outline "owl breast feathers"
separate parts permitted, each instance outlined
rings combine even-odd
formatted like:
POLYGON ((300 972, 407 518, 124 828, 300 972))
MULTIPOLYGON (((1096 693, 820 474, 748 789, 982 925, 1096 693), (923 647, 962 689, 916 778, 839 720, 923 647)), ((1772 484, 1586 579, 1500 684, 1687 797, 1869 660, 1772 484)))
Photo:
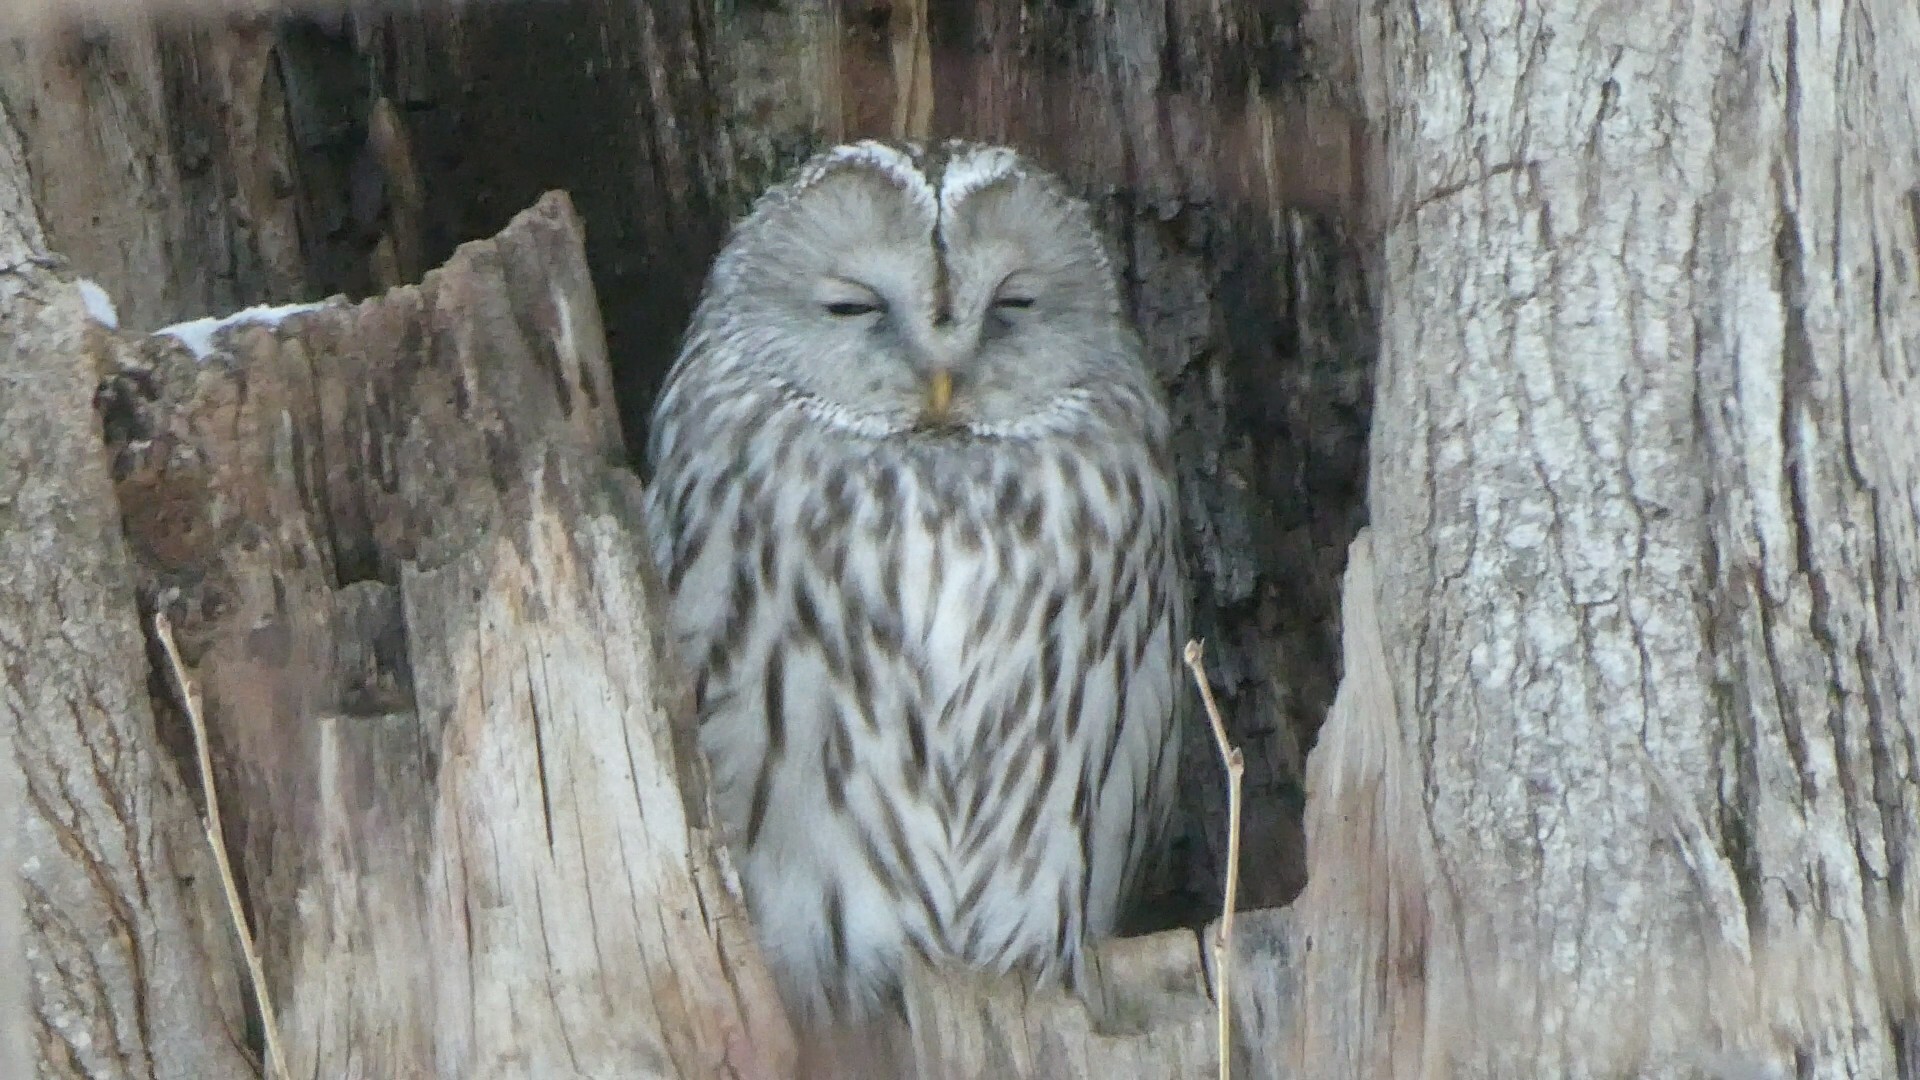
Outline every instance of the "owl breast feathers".
POLYGON ((655 557, 670 589, 673 639, 697 679, 701 746, 710 759, 718 808, 760 939, 791 1006, 807 1021, 857 1020, 896 998, 905 956, 1073 981, 1087 940, 1112 932, 1123 899, 1159 841, 1171 800, 1185 607, 1166 411, 1135 334, 1125 325, 1113 272, 1085 207, 1009 150, 954 143, 924 151, 863 142, 824 153, 761 199, 719 256, 652 423, 649 518, 655 557))

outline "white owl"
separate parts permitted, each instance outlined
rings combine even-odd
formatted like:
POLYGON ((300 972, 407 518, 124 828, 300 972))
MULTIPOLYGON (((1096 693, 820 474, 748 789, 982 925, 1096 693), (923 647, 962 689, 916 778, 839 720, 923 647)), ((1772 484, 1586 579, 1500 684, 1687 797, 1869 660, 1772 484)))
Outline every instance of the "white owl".
POLYGON ((1186 605, 1166 410, 1137 338, 1125 322, 1113 270, 1085 207, 1010 149, 954 143, 924 150, 865 142, 825 152, 759 201, 720 254, 652 421, 649 511, 655 557, 670 588, 673 638, 697 679, 701 740, 756 929, 788 1001, 805 1023, 860 1020, 896 998, 905 955, 1074 980, 1088 939, 1111 933, 1126 893, 1161 836, 1171 803, 1186 605))

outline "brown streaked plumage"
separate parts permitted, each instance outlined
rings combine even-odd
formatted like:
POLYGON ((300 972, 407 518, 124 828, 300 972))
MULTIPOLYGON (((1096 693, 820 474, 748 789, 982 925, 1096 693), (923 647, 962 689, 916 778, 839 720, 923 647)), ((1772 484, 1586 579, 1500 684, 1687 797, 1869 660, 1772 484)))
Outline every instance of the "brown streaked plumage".
POLYGON ((860 1020, 897 998, 901 963, 908 954, 1072 980, 1088 940, 1108 933, 1169 812, 1186 617, 1166 411, 1137 339, 1123 319, 1113 272, 1085 208, 1010 150, 954 143, 927 151, 863 143, 822 154, 758 203, 722 252, 653 419, 649 513, 656 558, 671 588, 674 639, 699 679, 701 740, 757 930, 790 1003, 808 1021, 860 1020))

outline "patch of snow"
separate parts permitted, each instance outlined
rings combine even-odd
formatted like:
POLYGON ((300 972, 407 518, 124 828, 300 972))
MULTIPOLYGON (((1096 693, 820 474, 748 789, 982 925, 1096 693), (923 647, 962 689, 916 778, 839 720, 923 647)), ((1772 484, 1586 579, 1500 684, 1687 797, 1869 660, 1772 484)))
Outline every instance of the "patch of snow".
POLYGON ((168 326, 155 331, 155 335, 167 335, 173 337, 192 352, 198 360, 206 360, 213 351, 213 340, 216 334, 240 325, 257 325, 274 326, 291 317, 323 309, 329 305, 322 302, 269 306, 265 305, 248 308, 222 317, 209 317, 168 326))
POLYGON ((119 326, 117 310, 111 297, 102 286, 90 279, 80 278, 77 283, 87 314, 92 320, 110 330, 117 330, 119 326))

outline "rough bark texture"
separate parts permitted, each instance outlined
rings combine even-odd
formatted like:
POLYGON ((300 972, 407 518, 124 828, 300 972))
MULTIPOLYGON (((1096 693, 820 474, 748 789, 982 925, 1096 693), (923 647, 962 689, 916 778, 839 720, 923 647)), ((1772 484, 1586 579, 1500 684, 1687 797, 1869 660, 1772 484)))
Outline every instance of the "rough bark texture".
POLYGON ((232 928, 219 914, 208 847, 172 761, 160 750, 147 694, 144 647, 132 601, 133 577, 92 402, 99 364, 112 358, 116 345, 88 317, 79 288, 49 270, 36 213, 25 199, 17 133, 0 114, 0 423, 8 453, 0 475, 0 710, 0 809, 6 813, 0 943, 10 955, 0 958, 0 1064, 8 1077, 244 1077, 253 1073, 242 1051, 232 928))
MULTIPOLYGON (((28 974, 26 970, 25 916, 19 869, 24 860, 24 846, 18 841, 25 824, 24 783, 20 774, 15 723, 9 719, 0 742, 0 1075, 29 1076, 34 1060, 28 974)), ((45 242, 26 187, 27 181, 18 134, 11 123, 0 122, 0 266, 11 268, 32 257, 45 242)))
POLYGON ((1014 980, 986 979, 964 973, 916 972, 909 980, 906 997, 913 1052, 912 1067, 898 1074, 936 1080, 972 1080, 979 1077, 1094 1078, 1122 1076, 1206 1077, 1216 1072, 1218 1056, 1206 973, 1194 933, 1183 930, 1112 942, 1099 954, 1103 976, 1112 990, 1097 1024, 1080 1002, 1062 994, 1033 994, 1014 980))
POLYGON ((1309 865, 1316 870, 1293 909, 1288 938, 1298 944, 1300 962, 1282 970, 1297 982, 1270 998, 1283 1004, 1260 1039, 1301 1076, 1412 1077, 1421 1075, 1420 1055, 1427 1004, 1422 974, 1429 933, 1430 853, 1420 800, 1423 778, 1408 721, 1411 714, 1399 707, 1381 633, 1379 578, 1370 530, 1363 530, 1350 549, 1341 603, 1343 647, 1342 682, 1309 762, 1307 833, 1309 865))
MULTIPOLYGON (((1393 1061, 1399 1075, 1912 1077, 1919 1068, 1920 891, 1914 878, 1920 803, 1920 296, 1915 269, 1920 173, 1920 10, 1906 2, 1818 5, 1782 1, 1748 4, 1329 7, 1323 40, 1351 42, 1356 83, 1378 128, 1382 351, 1371 492, 1384 655, 1401 718, 1373 718, 1389 749, 1378 775, 1418 779, 1419 803, 1384 815, 1388 831, 1409 811, 1419 834, 1374 857, 1373 881, 1394 881, 1409 852, 1425 883, 1411 898, 1380 898, 1376 922, 1424 905, 1426 918, 1382 936, 1380 963, 1356 1013, 1334 976, 1305 985, 1307 1046, 1362 1049, 1307 1063, 1310 1075, 1343 1075, 1360 1060, 1393 1061)), ((1337 913, 1309 903, 1300 929, 1318 946, 1337 913)))
MULTIPOLYGON (((1261 920, 1267 966, 1242 977, 1248 1067, 1298 1075, 1914 1075, 1920 1072, 1920 16, 1905 0, 1844 5, 1320 5, 1302 30, 1292 5, 788 0, 355 3, 308 16, 151 20, 6 42, 0 104, 26 135, 21 160, 53 246, 107 284, 138 328, 264 299, 359 294, 412 278, 554 186, 574 192, 614 364, 588 399, 556 355, 556 311, 582 312, 521 278, 469 262, 450 283, 324 316, 280 344, 268 329, 230 339, 245 364, 152 356, 161 379, 117 381, 121 490, 155 597, 171 586, 193 659, 217 705, 226 800, 260 817, 234 837, 296 1036, 315 1045, 344 1038, 381 1061, 471 1064, 585 1031, 584 1053, 681 1063, 722 1039, 733 1015, 749 1034, 719 1060, 779 1055, 777 1024, 692 994, 647 1023, 699 1016, 679 1037, 595 1027, 605 999, 549 989, 499 1031, 456 1021, 499 1004, 460 991, 534 957, 576 977, 585 892, 723 897, 696 853, 682 885, 605 872, 584 854, 642 841, 699 852, 699 807, 667 809, 616 782, 628 776, 592 735, 614 699, 635 715, 634 742, 663 750, 645 657, 589 647, 639 628, 621 510, 631 482, 587 464, 632 446, 725 222, 774 176, 821 144, 861 135, 950 135, 1017 141, 1092 198, 1183 426, 1190 546, 1216 683, 1248 751, 1246 901, 1283 901, 1301 885, 1301 754, 1333 693, 1335 569, 1368 507, 1374 540, 1355 552, 1344 702, 1314 764, 1313 883, 1290 931, 1282 916, 1261 920), (1365 455, 1374 339, 1343 216, 1367 176, 1383 333, 1378 437, 1365 455), (476 933, 429 969, 367 971, 401 924, 476 933), (1373 125, 1363 152, 1325 87, 1303 75, 1309 38, 1373 125), (440 447, 409 419, 545 410, 508 428, 458 424, 440 447), (490 396, 458 358, 524 351, 490 396), (332 906, 293 919, 299 881, 342 882, 332 906), (353 340, 401 349, 413 365, 345 366, 353 340), (489 794, 521 798, 521 816, 484 817, 489 794), (310 860, 279 828, 327 836, 310 860)), ((1055 1048, 1104 1046, 1071 1013, 1038 1023, 977 987, 978 1060, 1053 1068, 1055 1048), (1038 1032, 1012 1058, 981 1033, 1038 1032)), ((1184 915, 1209 906, 1217 883, 1222 800, 1213 750, 1196 729, 1184 789, 1192 795, 1184 915)), ((689 958, 630 925, 612 932, 689 980, 746 970, 725 944, 743 932, 719 907, 691 921, 723 943, 689 958)))
POLYGON ((0 1069, 8 1076, 29 1076, 34 1067, 33 1032, 26 964, 27 952, 23 884, 17 869, 24 860, 24 845, 18 840, 26 822, 23 789, 17 761, 17 741, 10 729, 0 744, 0 868, 6 868, 0 875, 0 1069))
POLYGON ((296 314, 285 327, 243 324, 216 332, 204 356, 169 334, 147 339, 141 364, 116 374, 102 391, 117 485, 150 596, 174 621, 223 760, 219 783, 295 1074, 325 1076, 780 1075, 790 1054, 784 1020, 705 829, 704 787, 682 744, 687 705, 653 628, 654 589, 637 520, 638 486, 624 468, 598 311, 569 203, 551 196, 496 239, 463 247, 446 267, 375 301, 296 314))
MULTIPOLYGON (((1248 0, 1209 5, 879 2, 686 0, 452 0, 399 4, 369 0, 273 18, 242 2, 226 18, 152 18, 89 35, 72 29, 32 41, 0 70, 0 95, 30 119, 29 155, 56 245, 119 296, 129 324, 143 328, 254 302, 364 293, 411 278, 554 187, 570 190, 587 225, 588 258, 602 299, 626 443, 635 447, 707 265, 732 217, 773 179, 817 147, 860 136, 963 136, 1014 141, 1060 171, 1095 203, 1126 269, 1130 299, 1187 431, 1179 448, 1209 663, 1250 768, 1244 906, 1288 900, 1304 880, 1299 825, 1302 759, 1336 681, 1334 586, 1344 547, 1360 520, 1372 342, 1366 299, 1340 216, 1358 186, 1349 122, 1304 75, 1293 4, 1248 0)), ((1196 731, 1185 789, 1191 813, 1171 917, 1194 919, 1217 906, 1224 798, 1211 745, 1196 731)))
POLYGON ((48 246, 107 288, 127 325, 144 328, 266 300, 300 298, 309 290, 308 260, 324 261, 327 229, 299 217, 304 179, 294 159, 271 22, 258 16, 181 18, 147 14, 144 5, 123 2, 112 19, 0 22, 0 103, 20 129, 30 192, 41 216, 48 246))
MULTIPOLYGON (((1335 216, 1354 184, 1345 121, 1300 80, 1289 6, 1245 3, 1216 6, 872 3, 808 0, 778 5, 677 2, 635 6, 616 0, 585 0, 567 5, 460 5, 447 25, 391 19, 362 30, 368 56, 437 57, 457 33, 458 59, 396 65, 375 77, 406 111, 426 187, 460 193, 428 207, 428 237, 469 235, 546 186, 567 186, 582 199, 632 445, 726 222, 773 178, 821 145, 858 136, 967 136, 1024 146, 1092 199, 1125 266, 1132 308, 1187 431, 1180 448, 1204 633, 1234 731, 1251 760, 1245 903, 1257 907, 1288 900, 1302 881, 1298 825, 1302 752, 1333 690, 1333 577, 1360 510, 1369 345, 1362 290, 1335 216), (573 19, 606 30, 580 35, 573 19)), ((1184 917, 1217 906, 1224 798, 1212 749, 1198 730, 1191 745, 1184 917)))

